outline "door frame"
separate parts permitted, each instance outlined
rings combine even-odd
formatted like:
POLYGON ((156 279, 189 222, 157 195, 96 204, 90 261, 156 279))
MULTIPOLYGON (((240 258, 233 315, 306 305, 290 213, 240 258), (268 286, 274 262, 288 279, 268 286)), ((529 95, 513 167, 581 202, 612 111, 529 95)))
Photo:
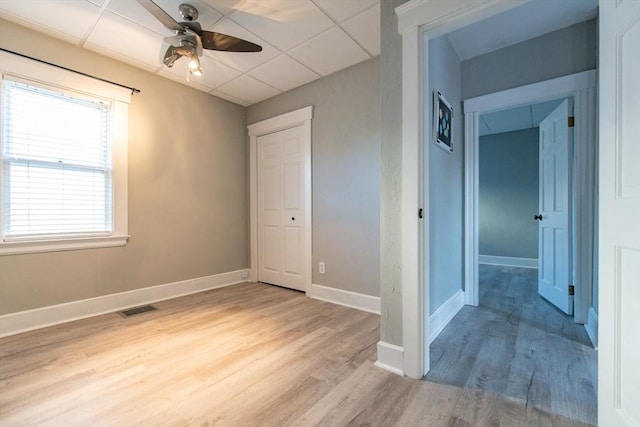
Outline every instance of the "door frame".
POLYGON ((429 176, 429 169, 419 154, 424 135, 429 135, 431 131, 430 121, 421 121, 430 98, 425 98, 422 82, 428 81, 429 58, 425 54, 429 40, 524 4, 530 0, 411 0, 394 9, 398 18, 398 31, 402 38, 402 138, 401 181, 402 195, 401 210, 402 225, 401 236, 402 330, 402 346, 394 346, 402 365, 396 367, 398 371, 412 378, 421 378, 429 371, 429 352, 427 336, 429 323, 425 308, 429 306, 429 269, 424 256, 429 244, 428 228, 430 220, 428 209, 424 209, 426 216, 422 220, 418 218, 418 212, 428 195, 423 189, 424 185, 422 177, 429 176))
POLYGON ((303 264, 304 268, 303 275, 304 290, 307 295, 311 292, 312 272, 312 206, 311 143, 312 139, 311 130, 311 122, 313 115, 313 106, 308 106, 303 108, 254 123, 247 126, 249 139, 249 172, 250 250, 250 260, 249 281, 256 282, 258 278, 258 199, 257 182, 258 156, 257 143, 258 137, 299 126, 303 127, 302 136, 304 168, 303 175, 305 195, 303 203, 305 208, 305 224, 304 228, 305 240, 303 251, 303 264))
POLYGON ((596 121, 595 108, 596 70, 591 70, 464 100, 465 129, 465 304, 477 306, 479 302, 478 258, 479 254, 479 118, 481 114, 512 107, 572 96, 575 121, 573 144, 573 157, 571 171, 571 208, 570 226, 572 230, 570 277, 575 287, 574 306, 574 319, 577 323, 586 324, 592 301, 593 283, 593 275, 595 188, 596 121))
POLYGON ((428 206, 428 186, 424 186, 424 177, 430 176, 427 155, 421 155, 423 136, 431 134, 431 122, 422 119, 431 99, 429 94, 424 93, 423 82, 428 81, 428 40, 523 4, 530 0, 494 0, 483 2, 472 0, 412 0, 399 6, 395 10, 398 20, 398 31, 402 37, 402 124, 401 215, 402 221, 401 238, 402 326, 402 347, 396 346, 395 352, 402 361, 402 366, 396 366, 396 371, 413 378, 421 378, 428 372, 430 363, 428 338, 429 320, 425 307, 429 307, 429 271, 428 258, 430 216, 428 206), (425 216, 421 219, 417 210, 422 208, 425 216))

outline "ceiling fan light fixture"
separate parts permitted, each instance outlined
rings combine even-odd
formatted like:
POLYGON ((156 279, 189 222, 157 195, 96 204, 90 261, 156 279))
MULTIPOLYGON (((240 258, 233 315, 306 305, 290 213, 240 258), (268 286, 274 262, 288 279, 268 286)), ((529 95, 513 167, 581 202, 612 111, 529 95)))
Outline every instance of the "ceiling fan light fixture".
POLYGON ((197 54, 194 52, 189 55, 188 64, 188 66, 191 71, 200 70, 201 68, 199 59, 197 55, 197 54))
POLYGON ((176 50, 174 46, 169 46, 165 54, 163 59, 163 63, 169 68, 173 67, 175 61, 179 59, 182 55, 178 52, 176 50))
POLYGON ((180 4, 179 9, 181 15, 185 22, 178 22, 159 6, 152 0, 136 0, 165 27, 176 34, 171 37, 165 37, 164 41, 170 44, 164 55, 162 62, 170 69, 181 56, 187 57, 188 72, 186 77, 188 81, 190 75, 202 76, 202 70, 199 58, 202 54, 203 49, 233 52, 262 52, 262 46, 233 36, 215 32, 202 30, 201 24, 197 22, 198 14, 197 8, 187 3, 180 4))
POLYGON ((193 75, 198 76, 198 77, 202 75, 202 70, 199 58, 196 52, 194 50, 188 57, 188 64, 189 72, 193 75))

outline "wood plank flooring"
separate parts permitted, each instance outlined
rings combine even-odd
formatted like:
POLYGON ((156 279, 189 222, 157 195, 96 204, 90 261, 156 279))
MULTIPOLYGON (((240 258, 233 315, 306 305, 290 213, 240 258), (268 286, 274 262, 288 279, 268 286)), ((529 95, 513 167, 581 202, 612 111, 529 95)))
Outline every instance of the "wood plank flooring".
POLYGON ((582 422, 485 390, 404 378, 374 367, 376 344, 379 339, 379 318, 375 315, 311 299, 300 293, 262 284, 248 283, 156 303, 157 310, 125 319, 114 313, 0 339, 0 426, 402 426, 584 426, 582 422))
POLYGON ((480 265, 480 307, 465 306, 431 345, 431 368, 427 380, 494 393, 522 404, 592 424, 597 423, 597 354, 582 327, 537 294, 537 270, 533 269, 480 265))

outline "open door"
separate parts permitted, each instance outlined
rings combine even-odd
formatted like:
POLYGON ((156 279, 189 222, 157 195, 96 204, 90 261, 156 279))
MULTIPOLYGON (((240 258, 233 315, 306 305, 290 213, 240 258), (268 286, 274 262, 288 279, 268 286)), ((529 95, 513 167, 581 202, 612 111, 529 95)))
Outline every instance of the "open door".
POLYGON ((620 1, 600 0, 599 59, 599 242, 599 289, 598 422, 599 426, 631 427, 640 425, 640 124, 640 1, 620 1))
POLYGON ((539 132, 540 167, 539 180, 539 213, 533 218, 539 221, 539 266, 538 291, 540 295, 569 315, 573 314, 573 292, 569 290, 571 261, 570 244, 570 183, 569 128, 568 124, 569 110, 569 100, 564 100, 555 110, 540 123, 539 132))

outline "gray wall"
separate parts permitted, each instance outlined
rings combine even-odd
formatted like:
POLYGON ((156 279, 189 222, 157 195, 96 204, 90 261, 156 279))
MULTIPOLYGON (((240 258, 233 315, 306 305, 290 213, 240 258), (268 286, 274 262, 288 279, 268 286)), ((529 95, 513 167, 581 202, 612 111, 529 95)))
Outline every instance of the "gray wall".
MULTIPOLYGON (((463 152, 463 119, 461 99, 461 72, 460 61, 448 38, 444 36, 429 41, 429 68, 428 73, 429 89, 424 98, 430 100, 434 90, 440 91, 453 108, 452 129, 453 152, 447 152, 434 144, 432 135, 426 136, 425 147, 428 151, 429 165, 428 187, 429 191, 430 232, 430 258, 429 262, 430 288, 430 313, 432 313, 451 297, 454 293, 463 287, 464 258, 463 211, 464 188, 463 183, 464 171, 463 152)), ((429 115, 423 119, 431 122, 433 115, 433 103, 430 101, 429 115)))
POLYGON ((130 242, 124 247, 20 255, 0 256, 0 314, 4 314, 242 269, 248 267, 248 216, 246 118, 242 107, 14 24, 0 20, 0 46, 139 88, 143 92, 133 96, 129 110, 128 185, 130 242))
POLYGON ((539 37, 467 60, 462 63, 462 94, 465 99, 579 72, 595 69, 597 62, 597 35, 596 20, 592 19, 539 37))
POLYGON ((538 212, 539 190, 539 173, 538 128, 529 129, 479 137, 479 254, 484 255, 538 259, 538 223, 531 218, 538 212))
POLYGON ((381 154, 380 255, 381 341, 402 346, 402 320, 401 235, 402 220, 401 213, 402 142, 402 39, 398 32, 394 8, 405 2, 405 0, 381 0, 381 44, 380 67, 381 131, 381 154))
POLYGON ((367 61, 249 107, 247 111, 247 123, 250 124, 310 105, 314 105, 314 116, 312 120, 312 185, 313 283, 379 297, 379 286, 380 160, 380 136, 379 57, 367 61), (321 261, 326 263, 326 275, 318 274, 318 265, 321 261))

